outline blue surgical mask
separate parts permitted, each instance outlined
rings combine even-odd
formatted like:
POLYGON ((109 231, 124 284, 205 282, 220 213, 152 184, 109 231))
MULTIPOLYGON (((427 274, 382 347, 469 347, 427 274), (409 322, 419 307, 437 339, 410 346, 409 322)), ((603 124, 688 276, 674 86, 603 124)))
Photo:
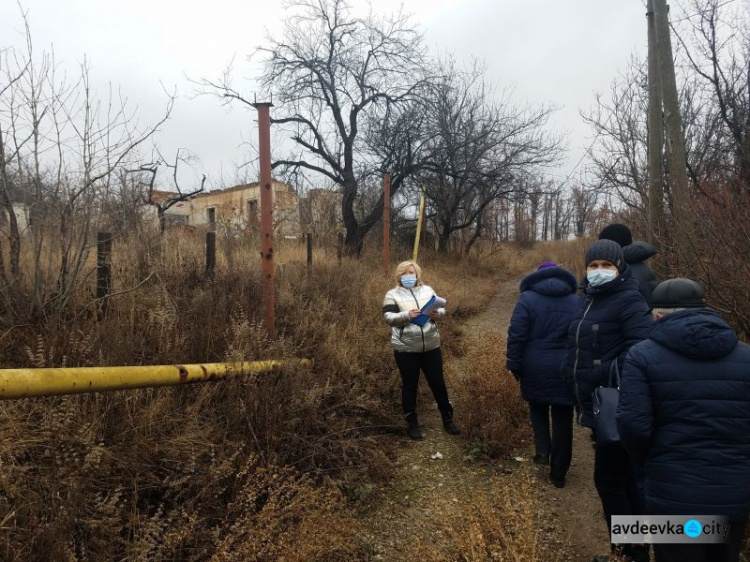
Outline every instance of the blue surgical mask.
POLYGON ((403 275, 401 278, 401 284, 406 288, 411 288, 415 286, 417 281, 417 279, 416 275, 403 275))
POLYGON ((617 270, 599 269, 595 269, 587 272, 587 278, 590 285, 595 287, 600 286, 614 280, 617 276, 617 270))

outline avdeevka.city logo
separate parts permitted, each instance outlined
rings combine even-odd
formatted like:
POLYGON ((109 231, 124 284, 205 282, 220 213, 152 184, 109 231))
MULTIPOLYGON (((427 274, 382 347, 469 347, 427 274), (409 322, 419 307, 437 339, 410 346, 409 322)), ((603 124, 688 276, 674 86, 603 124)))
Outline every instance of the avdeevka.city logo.
POLYGON ((701 535, 703 531, 702 525, 697 519, 692 519, 687 521, 684 525, 684 534, 691 538, 695 538, 701 535))
POLYGON ((731 528, 731 524, 726 516, 683 515, 679 516, 643 515, 637 516, 612 515, 611 542, 615 544, 629 543, 633 544, 650 543, 654 544, 663 543, 682 543, 703 544, 722 543, 727 541, 731 528))

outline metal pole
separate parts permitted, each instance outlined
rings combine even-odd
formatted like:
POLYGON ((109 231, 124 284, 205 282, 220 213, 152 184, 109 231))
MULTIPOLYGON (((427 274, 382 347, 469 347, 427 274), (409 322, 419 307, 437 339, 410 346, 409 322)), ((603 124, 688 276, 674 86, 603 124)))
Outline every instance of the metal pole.
POLYGON ((383 188, 384 192, 383 230, 383 266, 386 274, 390 273, 390 211, 391 207, 390 186, 390 173, 386 172, 384 176, 383 188))
POLYGON ((206 277, 211 280, 213 280, 214 276, 216 261, 216 234, 214 231, 206 232, 206 277))
POLYGON ((295 359, 286 361, 272 360, 250 362, 151 366, 64 368, 32 369, 8 369, 0 370, 0 400, 46 396, 76 394, 91 392, 180 385, 198 382, 205 382, 277 370, 288 367, 313 365, 310 359, 295 359))
POLYGON ((420 204, 416 231, 414 244, 412 260, 416 262, 418 258, 420 240, 423 223, 423 219, 425 206, 425 196, 424 185, 420 199, 420 204))
POLYGON ((111 283, 111 270, 110 266, 111 246, 112 237, 110 233, 100 232, 97 235, 97 286, 96 295, 99 302, 98 315, 98 319, 101 320, 106 316, 108 308, 108 298, 110 293, 111 283))
POLYGON ((272 338, 275 334, 275 289, 274 278, 275 272, 273 242, 273 193, 271 171, 270 136, 270 102, 252 104, 258 110, 259 130, 260 189, 261 235, 261 254, 264 298, 265 310, 264 323, 267 334, 272 338))

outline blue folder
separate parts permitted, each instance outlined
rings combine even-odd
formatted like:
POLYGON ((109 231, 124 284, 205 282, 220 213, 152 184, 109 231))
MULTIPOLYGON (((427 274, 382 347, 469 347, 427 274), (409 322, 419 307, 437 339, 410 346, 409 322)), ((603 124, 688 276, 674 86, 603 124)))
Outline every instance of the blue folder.
MULTIPOLYGON (((419 326, 424 326, 430 319, 429 315, 425 314, 421 314, 416 317, 410 320, 410 322, 419 326)), ((436 299, 434 294, 429 301, 420 309, 423 311, 433 304, 436 299)))

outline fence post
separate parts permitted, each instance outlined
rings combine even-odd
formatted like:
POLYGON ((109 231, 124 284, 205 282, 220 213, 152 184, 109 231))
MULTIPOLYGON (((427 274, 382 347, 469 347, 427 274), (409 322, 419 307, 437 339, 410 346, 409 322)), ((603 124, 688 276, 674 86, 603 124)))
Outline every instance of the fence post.
POLYGON ((205 275, 209 280, 213 280, 214 276, 216 261, 216 234, 213 230, 206 233, 206 268, 205 275))
POLYGON ((307 251, 307 266, 309 270, 312 268, 313 260, 313 250, 312 237, 312 233, 308 232, 306 235, 307 251))
POLYGON ((343 248, 344 240, 344 236, 341 232, 337 236, 337 256, 338 264, 340 265, 342 261, 343 248))
POLYGON ((97 235, 97 282, 96 297, 99 302, 98 311, 98 319, 101 320, 106 316, 108 308, 108 298, 110 293, 111 283, 111 270, 110 266, 111 246, 112 237, 110 233, 100 232, 97 235))

